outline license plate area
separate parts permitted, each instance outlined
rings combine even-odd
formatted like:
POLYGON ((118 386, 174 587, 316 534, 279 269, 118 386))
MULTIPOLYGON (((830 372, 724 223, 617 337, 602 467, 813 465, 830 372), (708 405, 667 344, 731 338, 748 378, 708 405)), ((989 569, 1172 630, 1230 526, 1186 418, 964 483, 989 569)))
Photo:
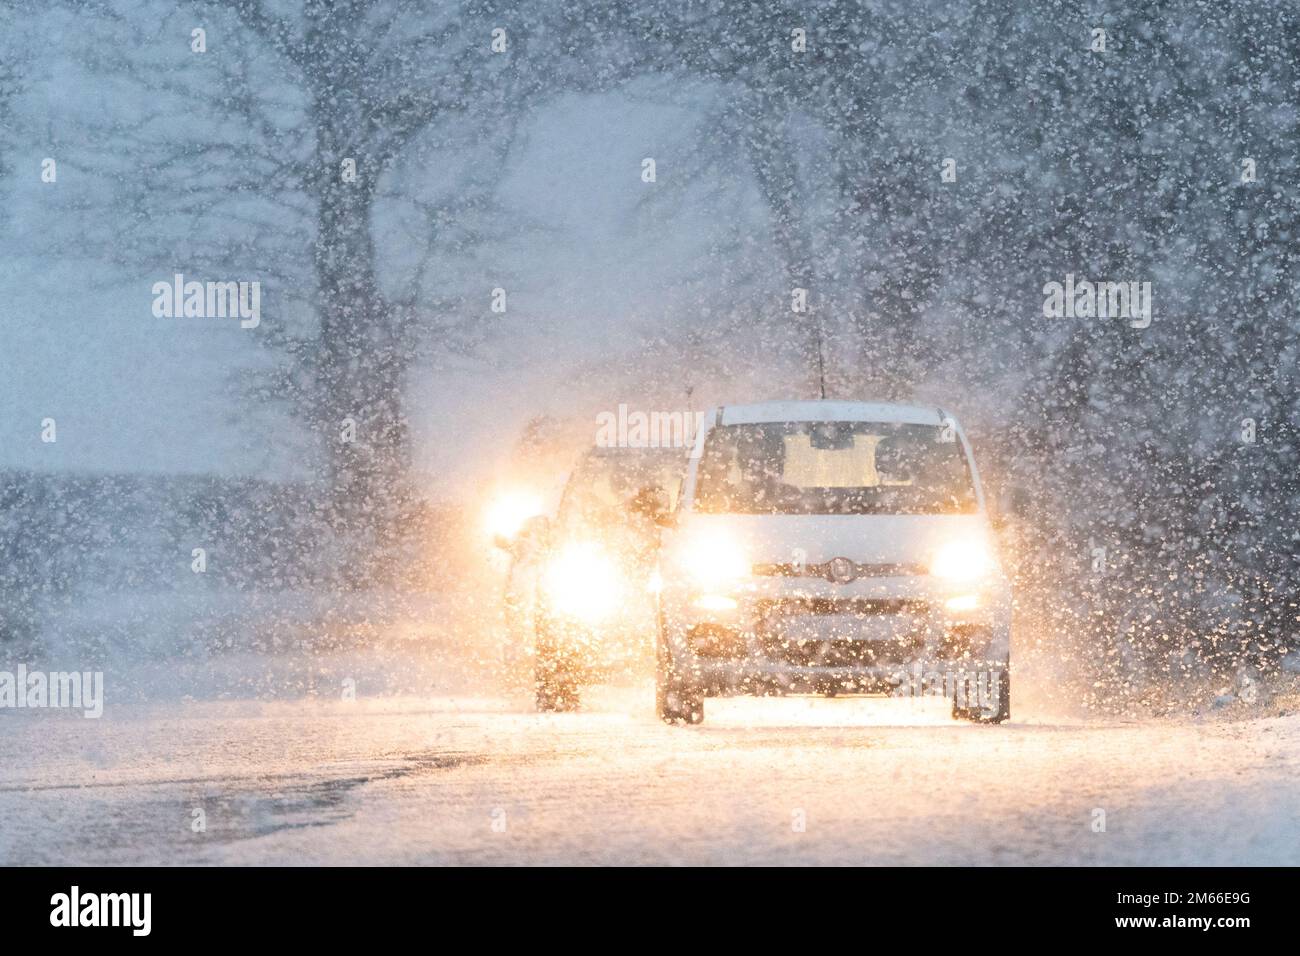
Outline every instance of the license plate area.
POLYGON ((876 642, 892 640, 910 633, 914 624, 909 620, 879 616, 862 618, 849 615, 818 615, 785 613, 777 615, 768 621, 765 633, 770 640, 802 642, 811 641, 835 641, 876 642))
POLYGON ((767 655, 792 662, 815 664, 893 657, 914 648, 924 638, 926 605, 920 601, 867 599, 827 599, 807 598, 766 602, 760 606, 756 631, 767 655))

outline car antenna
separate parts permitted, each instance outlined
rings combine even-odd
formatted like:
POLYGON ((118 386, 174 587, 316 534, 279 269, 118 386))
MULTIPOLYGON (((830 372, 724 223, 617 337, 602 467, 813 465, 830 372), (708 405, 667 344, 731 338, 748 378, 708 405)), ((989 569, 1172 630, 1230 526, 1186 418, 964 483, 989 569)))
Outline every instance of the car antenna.
POLYGON ((822 329, 819 315, 814 308, 812 314, 814 325, 820 399, 826 400, 825 370, 822 329))
POLYGON ((686 400, 686 414, 687 427, 690 433, 687 437, 688 447, 693 448, 696 435, 696 419, 693 406, 693 393, 695 388, 694 384, 690 382, 686 382, 684 388, 686 400))

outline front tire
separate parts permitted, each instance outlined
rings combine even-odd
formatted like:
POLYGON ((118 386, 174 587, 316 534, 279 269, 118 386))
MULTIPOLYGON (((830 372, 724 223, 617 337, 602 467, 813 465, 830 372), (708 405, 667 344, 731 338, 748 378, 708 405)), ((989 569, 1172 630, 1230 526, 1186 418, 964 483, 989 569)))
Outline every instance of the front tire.
POLYGON ((952 712, 953 718, 983 724, 1000 724, 1010 719, 1010 675, 1009 668, 999 672, 999 682, 998 703, 995 710, 986 711, 978 706, 970 707, 960 707, 955 697, 952 712))
POLYGON ((661 628, 656 643, 656 711, 659 718, 669 724, 701 724, 704 718, 704 694, 691 680, 674 666, 661 628))

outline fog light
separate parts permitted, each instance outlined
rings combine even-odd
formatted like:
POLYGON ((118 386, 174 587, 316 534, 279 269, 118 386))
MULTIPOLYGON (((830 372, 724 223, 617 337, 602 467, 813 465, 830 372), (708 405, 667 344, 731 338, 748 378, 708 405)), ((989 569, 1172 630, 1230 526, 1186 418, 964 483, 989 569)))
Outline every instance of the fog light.
POLYGON ((696 608, 709 611, 726 611, 736 609, 738 605, 736 599, 723 595, 707 594, 696 598, 693 604, 696 608))
POLYGON ((978 595, 974 594, 958 595, 945 601, 945 606, 948 611, 955 612, 962 612, 975 610, 980 604, 980 599, 978 595))

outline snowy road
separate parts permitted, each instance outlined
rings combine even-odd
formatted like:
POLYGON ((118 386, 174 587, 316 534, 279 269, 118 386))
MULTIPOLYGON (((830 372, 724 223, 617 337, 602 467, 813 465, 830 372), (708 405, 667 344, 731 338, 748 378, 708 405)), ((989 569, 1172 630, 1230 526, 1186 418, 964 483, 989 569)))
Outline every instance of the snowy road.
POLYGON ((710 701, 704 726, 672 729, 651 719, 648 686, 596 692, 588 712, 568 715, 533 715, 520 699, 438 696, 343 701, 206 701, 121 705, 94 721, 50 711, 0 717, 0 863, 327 863, 771 863, 1299 864, 1300 860, 1300 716, 1239 721, 1124 723, 1059 722, 1028 714, 1001 728, 953 724, 935 702, 800 699, 710 701), (1105 832, 1094 832, 1095 810, 1105 810, 1105 832))

